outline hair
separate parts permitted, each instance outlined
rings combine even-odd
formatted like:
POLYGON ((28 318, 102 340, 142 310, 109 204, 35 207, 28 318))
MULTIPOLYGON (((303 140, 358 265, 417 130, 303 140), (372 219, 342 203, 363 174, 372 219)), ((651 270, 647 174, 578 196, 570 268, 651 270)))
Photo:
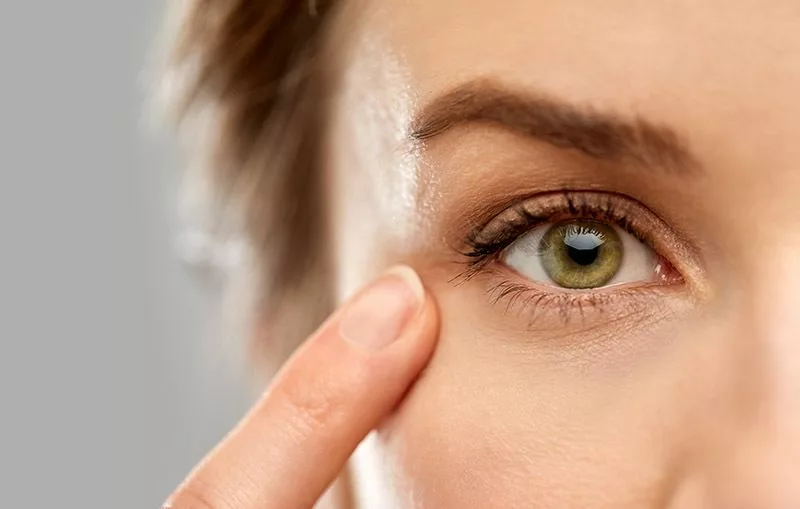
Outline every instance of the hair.
POLYGON ((335 11, 332 0, 184 0, 178 7, 178 29, 173 35, 164 84, 178 91, 169 98, 179 130, 190 135, 187 155, 191 160, 191 178, 203 180, 212 191, 206 202, 211 220, 206 226, 218 238, 244 238, 248 262, 238 268, 251 292, 246 309, 252 309, 253 355, 273 365, 282 361, 330 312, 333 300, 329 260, 324 256, 327 239, 321 157, 331 80, 331 61, 325 54, 327 32, 335 11))

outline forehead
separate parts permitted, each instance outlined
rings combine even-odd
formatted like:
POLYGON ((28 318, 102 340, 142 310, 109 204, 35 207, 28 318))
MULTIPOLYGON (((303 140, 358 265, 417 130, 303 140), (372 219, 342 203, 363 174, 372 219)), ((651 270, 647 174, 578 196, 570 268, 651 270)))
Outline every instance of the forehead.
POLYGON ((382 24, 392 44, 401 50, 423 97, 468 77, 494 75, 522 85, 532 86, 576 99, 592 100, 625 98, 631 102, 643 102, 657 96, 671 97, 698 89, 733 95, 738 90, 750 93, 768 88, 795 92, 800 74, 800 3, 790 0, 769 1, 719 0, 622 0, 598 2, 591 0, 566 0, 555 2, 524 0, 382 0, 373 22, 382 24))

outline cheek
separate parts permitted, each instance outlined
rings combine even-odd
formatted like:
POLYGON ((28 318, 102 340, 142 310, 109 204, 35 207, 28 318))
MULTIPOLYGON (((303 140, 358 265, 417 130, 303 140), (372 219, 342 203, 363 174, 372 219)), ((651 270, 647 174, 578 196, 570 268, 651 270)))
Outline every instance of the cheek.
POLYGON ((533 502, 538 507, 660 507, 674 490, 677 476, 685 460, 684 446, 689 440, 687 418, 690 411, 681 381, 674 378, 672 370, 600 371, 545 357, 523 338, 486 327, 497 318, 485 302, 467 298, 456 289, 437 295, 444 320, 436 356, 403 404, 379 432, 379 445, 391 466, 398 499, 414 501, 412 507, 529 507, 533 502))

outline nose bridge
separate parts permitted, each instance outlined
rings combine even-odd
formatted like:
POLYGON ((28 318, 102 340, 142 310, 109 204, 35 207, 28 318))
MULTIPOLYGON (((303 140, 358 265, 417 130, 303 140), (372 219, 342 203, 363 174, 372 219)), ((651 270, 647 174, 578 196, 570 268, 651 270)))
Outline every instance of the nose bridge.
POLYGON ((733 278, 738 280, 733 301, 730 347, 735 350, 738 361, 731 386, 734 411, 719 418, 720 435, 716 437, 711 472, 714 507, 744 507, 758 509, 800 508, 800 234, 787 227, 753 234, 752 245, 741 273, 733 278))

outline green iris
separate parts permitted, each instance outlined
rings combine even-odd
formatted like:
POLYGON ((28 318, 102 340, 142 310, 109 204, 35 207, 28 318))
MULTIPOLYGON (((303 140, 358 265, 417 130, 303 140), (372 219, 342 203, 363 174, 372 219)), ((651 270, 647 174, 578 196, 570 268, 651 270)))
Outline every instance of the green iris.
POLYGON ((621 239, 612 226, 598 221, 588 220, 568 220, 553 225, 543 236, 539 249, 544 270, 555 283, 564 288, 577 289, 597 288, 607 284, 617 273, 623 260, 623 249, 621 239))

